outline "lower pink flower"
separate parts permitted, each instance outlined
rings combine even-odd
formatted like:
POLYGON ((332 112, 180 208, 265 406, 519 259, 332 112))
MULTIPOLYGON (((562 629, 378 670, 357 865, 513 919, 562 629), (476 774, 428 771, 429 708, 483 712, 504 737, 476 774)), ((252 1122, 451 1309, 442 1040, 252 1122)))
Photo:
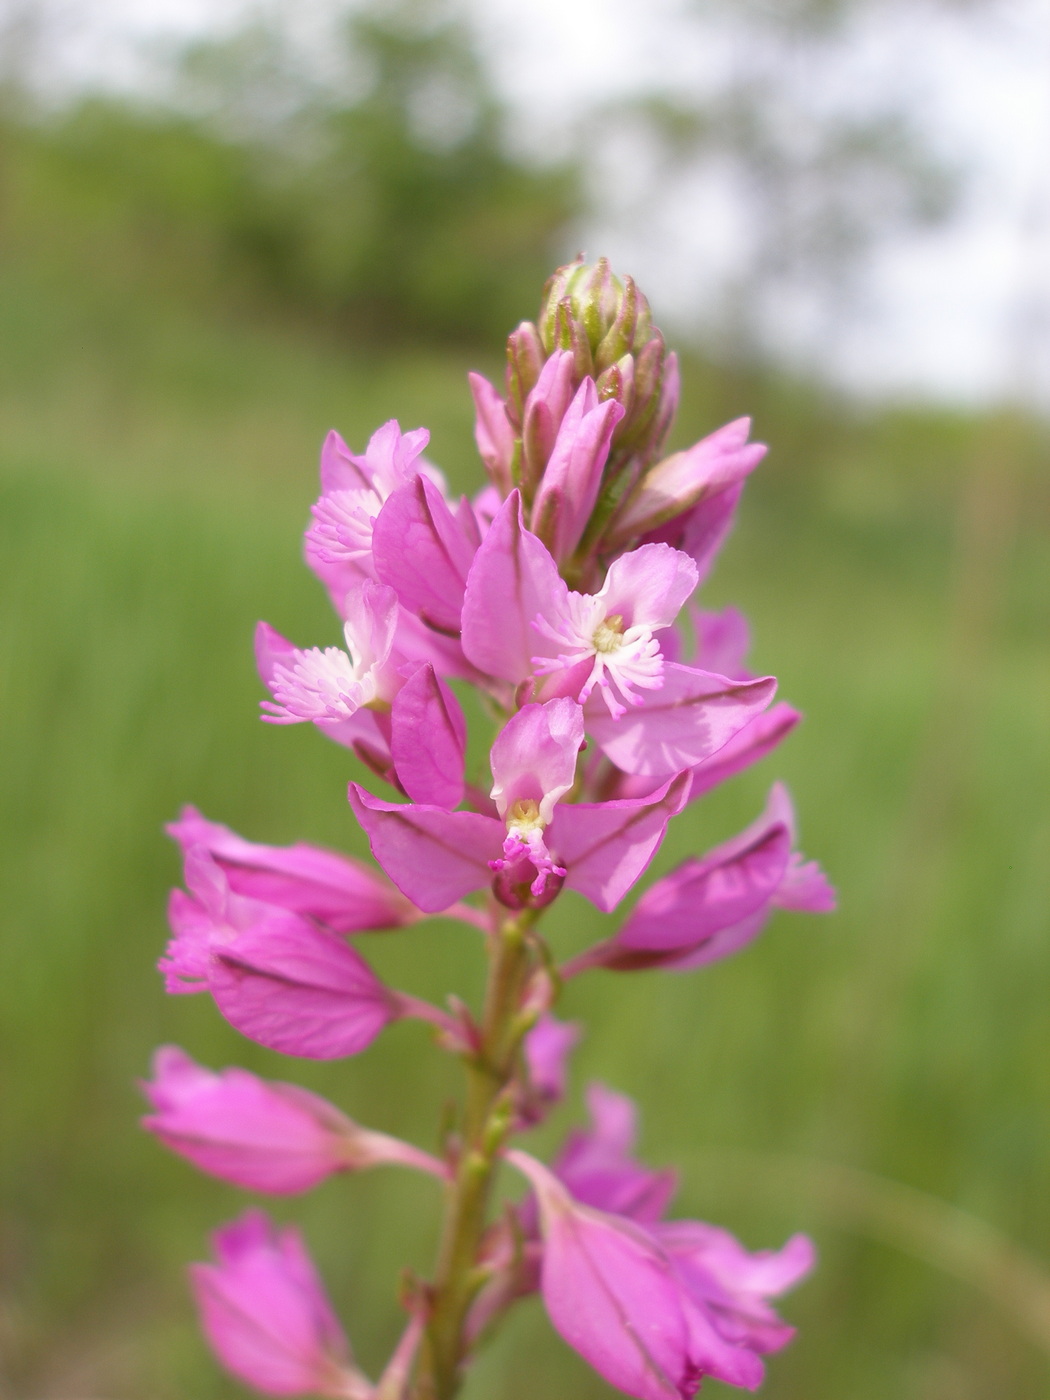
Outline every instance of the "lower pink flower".
POLYGON ((263 1393, 276 1396, 318 1395, 346 1400, 368 1400, 372 1388, 353 1362, 348 1344, 297 1229, 274 1230, 264 1213, 252 1209, 213 1236, 217 1263, 191 1265, 190 1276, 204 1331, 218 1358, 231 1373, 263 1393))
POLYGON ((529 1178, 538 1198, 543 1244, 540 1287, 549 1317, 563 1338, 610 1384, 638 1400, 689 1400, 707 1375, 752 1390, 760 1384, 765 1371, 759 1353, 782 1347, 791 1335, 764 1300, 794 1283, 812 1266, 812 1249, 800 1236, 777 1255, 750 1256, 725 1232, 713 1232, 698 1222, 643 1226, 627 1216, 600 1210, 578 1202, 554 1174, 528 1154, 512 1150, 506 1158, 529 1178))

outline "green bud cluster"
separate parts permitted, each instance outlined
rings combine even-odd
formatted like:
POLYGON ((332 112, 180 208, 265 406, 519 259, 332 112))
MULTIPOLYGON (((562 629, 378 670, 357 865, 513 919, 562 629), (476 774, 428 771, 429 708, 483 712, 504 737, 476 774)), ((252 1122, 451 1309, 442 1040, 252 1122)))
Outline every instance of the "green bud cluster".
POLYGON ((675 356, 668 353, 662 333, 653 325, 649 303, 632 278, 615 276, 606 257, 589 264, 581 257, 557 270, 545 285, 537 322, 524 322, 509 336, 507 350, 507 411, 512 423, 520 432, 526 398, 538 379, 545 360, 556 351, 572 351, 577 385, 587 376, 594 377, 600 399, 616 399, 626 409, 613 440, 607 475, 615 478, 627 465, 644 466, 654 459, 662 444, 676 409, 678 376, 675 356))

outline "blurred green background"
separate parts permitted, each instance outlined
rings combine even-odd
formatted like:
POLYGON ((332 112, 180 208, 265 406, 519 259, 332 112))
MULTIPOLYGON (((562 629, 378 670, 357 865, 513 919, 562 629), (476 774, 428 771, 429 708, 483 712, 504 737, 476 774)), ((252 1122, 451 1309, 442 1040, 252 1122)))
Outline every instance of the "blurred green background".
MULTIPOLYGON (((323 432, 335 425, 357 449, 387 416, 432 429, 431 457, 464 490, 480 483, 465 370, 499 373, 502 334, 534 311, 544 274, 568 254, 583 205, 576 158, 546 167, 518 158, 500 135, 501 108, 465 30, 392 25, 366 13, 350 37, 372 65, 364 95, 342 105, 300 90, 264 140, 251 102, 281 75, 281 49, 263 26, 185 57, 179 80, 212 97, 176 109, 103 96, 42 108, 9 83, 0 124, 0 572, 3 601, 3 936, 0 942, 0 1394, 7 1400, 210 1400, 244 1393, 219 1372, 198 1336, 182 1274, 212 1228, 243 1208, 243 1194, 197 1175, 137 1129, 137 1086, 156 1043, 177 1042, 210 1067, 236 1063, 321 1090, 362 1122, 432 1144, 439 1105, 457 1081, 418 1025, 396 1025, 361 1059, 329 1065, 292 1062, 242 1041, 203 998, 165 998, 153 967, 165 941, 164 897, 180 870, 160 828, 185 800, 258 841, 310 840, 366 854, 344 799, 355 760, 308 729, 259 725, 250 632, 260 616, 305 645, 336 641, 335 622, 299 554, 323 432), (438 139, 413 124, 412 94, 433 78, 467 96, 473 122, 438 139)), ((777 1400, 996 1400, 1050 1396, 1050 1196, 1047 1171, 1050 1019, 1048 737, 1046 426, 1018 412, 858 406, 795 374, 686 352, 680 444, 746 411, 770 447, 704 602, 742 606, 753 622, 755 666, 774 673, 807 722, 774 758, 715 793, 673 826, 656 869, 727 837, 756 815, 775 776, 793 787, 806 851, 827 868, 842 896, 834 918, 781 915, 747 954, 694 975, 595 976, 569 988, 563 1012, 586 1023, 572 1099, 538 1140, 544 1151, 580 1113, 580 1085, 596 1076, 642 1101, 645 1159, 683 1167, 679 1210, 726 1224, 757 1249, 804 1227, 820 1244, 820 1270, 784 1307, 801 1335, 771 1366, 765 1393, 777 1400)), ((273 1212, 301 1222, 365 1367, 377 1369, 396 1332, 398 1269, 429 1267, 436 1207, 430 1182, 382 1175, 336 1181, 273 1212)), ((470 1379, 468 1398, 582 1400, 612 1393, 551 1333, 537 1302, 522 1307, 470 1379)), ((478 992, 482 959, 472 932, 436 923, 360 944, 392 983, 433 999, 478 992)), ((572 895, 549 918, 555 947, 566 954, 598 935, 600 917, 572 895)))

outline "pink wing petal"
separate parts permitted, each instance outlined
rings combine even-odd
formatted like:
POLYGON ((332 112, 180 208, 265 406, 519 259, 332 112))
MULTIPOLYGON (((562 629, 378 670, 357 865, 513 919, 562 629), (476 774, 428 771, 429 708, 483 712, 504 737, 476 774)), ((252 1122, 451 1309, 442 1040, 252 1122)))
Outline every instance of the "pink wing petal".
POLYGON ((373 535, 373 559, 378 578, 394 589, 402 605, 439 630, 451 633, 459 632, 464 590, 476 548, 451 512, 437 487, 422 474, 392 493, 376 517, 373 535))
POLYGON ((693 768, 690 801, 694 800, 717 785, 762 759, 776 748, 793 730, 801 720, 801 713, 785 702, 777 702, 766 712, 755 717, 714 754, 693 768))
POLYGON ((520 494, 514 491, 503 504, 476 555, 467 580, 462 619, 462 646, 467 659, 483 672, 518 684, 533 672, 532 658, 540 649, 540 640, 532 624, 537 614, 551 615, 553 599, 567 597, 568 589, 559 576, 556 563, 539 539, 523 527, 520 494))
POLYGON ((683 807, 688 789, 688 774, 680 774, 646 797, 593 804, 559 805, 549 829, 548 845, 567 869, 566 884, 581 893, 605 913, 614 908, 644 871, 664 838, 667 822, 683 807))
POLYGON ((422 664, 408 680, 393 700, 391 749, 398 778, 408 796, 415 802, 453 809, 462 801, 464 789, 463 765, 466 729, 462 711, 453 693, 439 678, 430 664, 422 664))
POLYGON ((642 692, 642 703, 615 720, 593 703, 588 712, 588 728, 609 759, 624 772, 641 776, 664 776, 694 766, 721 749, 770 703, 777 685, 772 676, 744 683, 672 662, 664 667, 664 684, 660 689, 642 692))
POLYGON ((227 944, 215 949, 208 977, 209 988, 221 1013, 243 1034, 271 1049, 308 1058, 339 1058, 361 1052, 397 1014, 394 999, 357 952, 340 938, 276 908, 270 917, 259 920, 227 944))
POLYGON ((745 919, 770 902, 784 876, 790 853, 791 840, 789 831, 778 822, 759 834, 745 849, 726 855, 714 852, 703 860, 689 859, 647 891, 614 940, 622 948, 656 952, 696 948, 719 931, 745 919))
POLYGON ((396 804, 380 801, 356 784, 349 785, 349 801, 370 842, 373 855, 401 891, 427 913, 438 913, 470 892, 488 885, 492 876, 488 862, 501 856, 505 831, 502 822, 474 812, 449 812, 436 806, 396 804))

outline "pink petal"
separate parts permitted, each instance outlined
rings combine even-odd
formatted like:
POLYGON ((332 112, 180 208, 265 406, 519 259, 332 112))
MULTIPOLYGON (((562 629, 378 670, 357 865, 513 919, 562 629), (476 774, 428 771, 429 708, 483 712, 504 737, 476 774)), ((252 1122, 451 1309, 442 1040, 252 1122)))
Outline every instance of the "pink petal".
POLYGON ((250 1190, 278 1194, 303 1192, 350 1164, 345 1142, 356 1126, 326 1102, 294 1086, 270 1083, 235 1067, 213 1075, 198 1066, 175 1047, 163 1047, 154 1058, 155 1082, 144 1086, 157 1112, 143 1119, 143 1125, 168 1146, 204 1171, 250 1190))
POLYGON ((191 1265, 190 1274, 204 1332, 220 1360, 235 1376, 267 1394, 282 1396, 320 1394, 364 1397, 364 1390, 357 1387, 359 1373, 350 1371, 350 1350, 296 1229, 275 1232, 263 1213, 252 1210, 213 1237, 218 1263, 191 1265))
POLYGON ((751 679, 744 667, 750 647, 750 631, 747 620, 739 610, 729 606, 718 613, 695 608, 692 615, 697 641, 696 664, 706 670, 737 679, 751 679))
POLYGON ((552 598, 567 596, 567 589, 548 550, 522 523, 520 493, 514 492, 506 499, 475 557, 468 576, 462 618, 462 646, 467 659, 482 672, 517 684, 532 674, 532 658, 539 650, 537 633, 531 624, 537 615, 552 612, 552 598))
POLYGON ((743 920, 770 903, 787 869, 791 843, 790 832, 779 822, 756 834, 747 847, 715 850, 702 860, 689 859, 648 890, 614 940, 619 947, 647 952, 695 949, 721 930, 743 920))
POLYGON ((565 1096, 568 1057, 581 1037, 581 1027, 577 1023, 561 1021, 547 1012, 524 1037, 522 1048, 531 1088, 545 1106, 558 1102, 565 1096))
POLYGON ((632 1100, 595 1082, 588 1086, 586 1097, 591 1124, 587 1130, 573 1130, 555 1161, 553 1170, 575 1199, 589 1206, 629 1217, 640 1224, 648 1225, 661 1219, 677 1187, 677 1173, 672 1170, 654 1170, 644 1166, 633 1158, 637 1124, 636 1108, 632 1100))
POLYGON ((502 496, 508 495, 512 489, 511 464, 514 455, 515 435, 506 414, 504 401, 489 381, 479 374, 470 371, 468 379, 475 406, 475 439, 479 453, 491 478, 502 496))
POLYGON ((653 1241, 630 1221, 577 1204, 548 1170, 526 1154, 513 1150, 507 1158, 529 1177, 539 1199, 544 1241, 541 1290, 550 1320, 563 1339, 614 1387, 642 1400, 682 1400, 696 1390, 690 1382, 689 1337, 678 1285, 668 1261, 653 1241))
POLYGON ((303 843, 282 847, 250 843, 225 826, 208 821, 194 808, 188 805, 166 829, 186 853, 194 845, 204 846, 222 869, 231 891, 291 910, 324 923, 337 932, 346 933, 400 926, 413 921, 419 915, 395 888, 372 868, 349 857, 303 843))
POLYGON ((593 381, 585 378, 564 416, 537 491, 531 515, 533 530, 547 544, 556 560, 566 560, 580 541, 596 502, 614 430, 625 414, 623 407, 613 399, 599 404, 593 381))
POLYGON ((381 801, 352 782, 348 796, 355 815, 368 836, 374 857, 404 894, 427 913, 439 913, 471 891, 488 886, 491 876, 488 862, 501 856, 505 831, 502 822, 474 812, 449 812, 436 806, 395 804, 381 801))
POLYGON ((696 566, 688 556, 663 544, 648 544, 621 556, 610 565, 604 590, 608 613, 622 616, 625 626, 642 625, 654 630, 669 627, 697 585, 696 566))
POLYGON ((683 808, 688 788, 688 775, 683 774, 671 780, 646 797, 593 804, 561 804, 556 810, 548 834, 548 845, 567 869, 566 884, 586 897, 605 913, 613 909, 645 870, 662 841, 668 820, 683 808))
POLYGON ((464 789, 463 769, 466 728, 461 708, 451 690, 439 678, 430 664, 422 664, 407 680, 393 701, 391 749, 398 779, 412 801, 452 809, 462 801, 464 789))
POLYGON ((271 1049, 307 1058, 332 1059, 360 1053, 398 1013, 396 1002, 358 953, 340 938, 276 908, 269 917, 259 919, 230 942, 214 949, 208 983, 219 1010, 241 1033, 271 1049))
POLYGON ((494 782, 491 795, 502 818, 520 800, 534 800, 545 823, 551 821, 555 805, 573 786, 578 753, 584 741, 583 710, 574 700, 559 698, 542 704, 528 704, 513 715, 496 738, 491 751, 491 766, 494 782))
POLYGON ((766 712, 755 717, 716 752, 691 770, 690 802, 717 785, 762 759, 780 744, 793 730, 801 720, 801 714, 786 702, 777 702, 766 712))
POLYGON ((436 486, 421 474, 389 496, 376 518, 373 534, 373 560, 378 578, 394 589, 402 605, 436 629, 458 634, 466 580, 476 547, 458 523, 436 486))
POLYGON ((609 759, 624 772, 641 776, 662 776, 690 768, 717 752, 767 706, 775 693, 776 681, 770 677, 742 682, 671 662, 664 667, 662 688, 642 692, 642 703, 615 720, 594 703, 588 710, 588 728, 609 759))
POLYGON ((615 518, 610 532, 611 542, 618 543, 657 528, 666 521, 691 509, 699 502, 741 482, 761 461, 767 450, 763 444, 747 442, 751 419, 743 418, 726 425, 685 451, 676 453, 651 467, 615 518))

